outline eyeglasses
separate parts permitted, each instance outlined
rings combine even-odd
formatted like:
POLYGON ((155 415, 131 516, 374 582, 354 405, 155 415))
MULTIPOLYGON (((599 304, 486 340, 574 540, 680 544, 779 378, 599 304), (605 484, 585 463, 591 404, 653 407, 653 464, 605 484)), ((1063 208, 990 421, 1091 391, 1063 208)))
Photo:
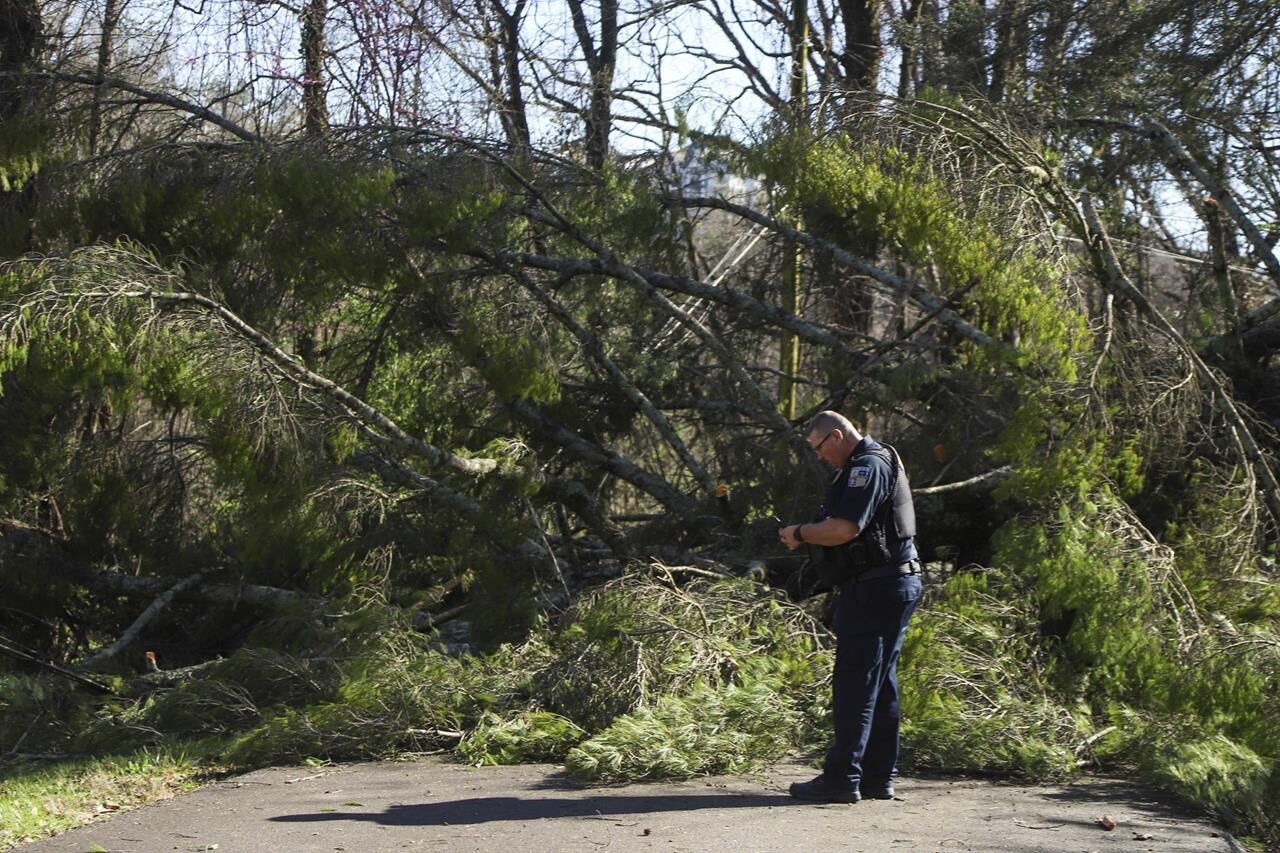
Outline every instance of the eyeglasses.
POLYGON ((828 431, 826 435, 821 440, 817 445, 813 445, 812 448, 815 454, 820 453, 822 447, 834 432, 834 428, 828 431))

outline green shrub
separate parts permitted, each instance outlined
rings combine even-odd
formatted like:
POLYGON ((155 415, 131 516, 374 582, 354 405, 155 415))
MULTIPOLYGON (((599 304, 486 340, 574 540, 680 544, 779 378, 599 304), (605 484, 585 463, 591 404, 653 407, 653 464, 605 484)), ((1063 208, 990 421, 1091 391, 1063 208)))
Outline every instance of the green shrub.
POLYGON ((1040 778, 1061 778, 1075 769, 1073 745, 1085 739, 1078 722, 1045 680, 1048 657, 1040 643, 1036 610, 1031 598, 1008 595, 1010 579, 995 572, 957 574, 936 594, 937 600, 919 609, 907 634, 901 664, 903 766, 954 770, 977 769, 1023 774, 1040 778))
POLYGON ((545 711, 519 711, 505 717, 486 712, 458 746, 458 754, 469 763, 477 765, 501 765, 528 762, 549 762, 562 761, 569 750, 585 736, 585 732, 571 721, 560 715, 545 711))

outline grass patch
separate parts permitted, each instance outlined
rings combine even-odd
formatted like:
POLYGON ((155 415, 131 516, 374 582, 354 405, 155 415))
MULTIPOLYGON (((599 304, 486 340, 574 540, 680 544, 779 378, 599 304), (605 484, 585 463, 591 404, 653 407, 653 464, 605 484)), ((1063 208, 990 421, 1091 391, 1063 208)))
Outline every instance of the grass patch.
POLYGON ((167 798, 196 787, 200 778, 207 773, 207 765, 185 747, 144 748, 130 753, 64 761, 53 764, 28 764, 11 766, 0 770, 0 851, 91 822, 97 817, 167 798))

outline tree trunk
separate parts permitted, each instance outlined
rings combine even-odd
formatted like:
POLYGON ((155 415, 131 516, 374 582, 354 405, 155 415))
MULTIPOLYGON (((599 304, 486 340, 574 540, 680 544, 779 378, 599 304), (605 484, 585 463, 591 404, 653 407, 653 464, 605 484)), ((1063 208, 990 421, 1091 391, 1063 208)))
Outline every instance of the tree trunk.
MULTIPOLYGON (((845 73, 846 115, 850 115, 857 103, 859 95, 875 91, 883 49, 879 19, 882 5, 880 0, 839 0, 845 24, 846 38, 845 50, 840 59, 845 73)), ((863 277, 846 276, 833 279, 835 283, 832 293, 832 320, 863 336, 870 332, 874 296, 863 277)), ((856 253, 874 263, 878 254, 878 242, 873 236, 864 235, 855 241, 853 248, 856 253)))
POLYGON ((985 50, 986 34, 985 22, 986 14, 985 0, 952 0, 944 29, 941 62, 944 66, 944 87, 954 91, 987 92, 987 67, 988 57, 985 50))
POLYGON ((898 86, 898 96, 903 100, 915 95, 920 75, 920 59, 922 36, 921 23, 925 0, 911 0, 904 14, 901 42, 901 62, 898 86))
POLYGON ((845 27, 845 42, 840 61, 844 74, 844 87, 846 92, 863 93, 874 91, 878 80, 880 65, 884 50, 881 36, 880 17, 882 6, 881 0, 838 0, 845 27))
MULTIPOLYGON (((34 82, 18 74, 31 69, 44 47, 45 39, 40 7, 36 0, 0 0, 0 72, 17 72, 12 76, 0 75, 0 124, 20 116, 35 101, 34 82)), ((30 212, 36 205, 37 175, 0 190, 0 251, 7 255, 16 255, 32 250, 32 230, 30 226, 30 212)))
MULTIPOLYGON (((39 4, 33 0, 0 0, 0 71, 26 71, 34 62, 44 43, 43 25, 39 4)), ((24 92, 27 82, 17 77, 0 78, 0 121, 14 117, 27 99, 24 92)))
POLYGON ((302 12, 302 31, 301 35, 304 72, 302 99, 304 118, 304 131, 309 135, 322 135, 328 130, 329 123, 324 80, 325 34, 327 11, 327 0, 308 0, 302 12))
POLYGON ((1005 0, 1001 3, 996 28, 996 42, 991 64, 991 82, 989 92, 990 99, 994 104, 1003 101, 1012 87, 1019 85, 1025 76, 1027 46, 1028 42, 1027 19, 1022 0, 1005 0))
POLYGON ((517 0, 509 11, 500 0, 492 0, 492 6, 498 17, 500 28, 494 48, 495 86, 502 94, 501 113, 500 118, 513 158, 518 161, 526 159, 533 148, 524 97, 520 58, 519 31, 528 0, 517 0))
POLYGON ((102 119, 102 103, 107 87, 103 81, 112 61, 114 33, 118 24, 120 11, 120 0, 106 0, 103 16, 102 30, 99 46, 96 73, 99 83, 95 90, 91 113, 89 132, 89 151, 92 156, 99 153, 102 119))
MULTIPOLYGON (((807 0, 794 0, 791 24, 790 104, 792 128, 797 137, 807 128, 807 71, 809 28, 807 0)), ((799 338, 793 333, 784 333, 779 343, 779 369, 778 404, 782 415, 788 420, 794 420, 797 404, 795 378, 799 372, 800 357, 799 338)), ((798 242, 790 241, 784 245, 782 303, 783 309, 790 314, 799 316, 802 300, 802 280, 803 258, 802 248, 798 242)), ((778 213, 779 218, 792 228, 802 231, 804 227, 799 210, 799 200, 794 198, 788 203, 783 201, 783 208, 778 213)))
POLYGON ((608 156, 611 125, 612 87, 616 61, 618 29, 618 0, 601 0, 598 46, 587 23, 582 0, 570 0, 570 9, 575 31, 582 49, 590 75, 588 105, 585 118, 585 159, 588 166, 597 171, 602 170, 608 156))
POLYGON ((1039 74, 1043 88, 1057 94, 1060 88, 1059 78, 1065 63, 1066 50, 1068 46, 1067 29, 1070 22, 1070 10, 1058 3, 1048 3, 1047 21, 1041 31, 1041 40, 1040 57, 1041 67, 1039 74))

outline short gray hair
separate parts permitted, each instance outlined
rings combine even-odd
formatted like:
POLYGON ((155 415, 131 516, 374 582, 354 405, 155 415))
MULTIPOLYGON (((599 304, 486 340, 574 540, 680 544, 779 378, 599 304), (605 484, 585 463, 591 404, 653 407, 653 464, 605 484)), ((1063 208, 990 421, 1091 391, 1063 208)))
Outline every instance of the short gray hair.
POLYGON ((836 411, 827 410, 819 413, 810 422, 807 435, 827 433, 834 429, 841 429, 847 437, 857 434, 856 429, 848 418, 836 411))

